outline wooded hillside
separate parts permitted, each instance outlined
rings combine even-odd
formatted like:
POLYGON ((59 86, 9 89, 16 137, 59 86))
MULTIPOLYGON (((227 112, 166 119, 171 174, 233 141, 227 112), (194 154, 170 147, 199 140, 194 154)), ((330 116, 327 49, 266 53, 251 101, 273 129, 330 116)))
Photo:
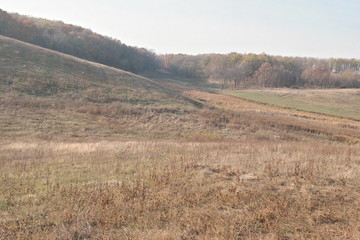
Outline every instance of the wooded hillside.
POLYGON ((156 55, 152 52, 143 48, 131 47, 124 44, 121 41, 100 35, 82 27, 66 24, 61 21, 53 21, 25 16, 17 14, 10 14, 0 9, 0 35, 2 35, 30 43, 88 60, 136 73, 152 70, 153 71, 158 68, 160 64, 156 55))

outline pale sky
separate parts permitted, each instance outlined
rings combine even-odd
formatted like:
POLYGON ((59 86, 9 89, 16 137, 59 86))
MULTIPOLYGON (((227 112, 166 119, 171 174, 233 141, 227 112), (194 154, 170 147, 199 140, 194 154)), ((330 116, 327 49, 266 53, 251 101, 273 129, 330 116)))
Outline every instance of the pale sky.
POLYGON ((232 52, 247 53, 265 53, 274 55, 293 56, 360 58, 360 0, 210 0, 84 0, 0 0, 0 8, 6 11, 48 19, 57 20, 91 29, 95 32, 118 39, 128 45, 142 47, 153 50, 158 54, 167 53, 185 53, 189 54, 212 53, 228 53, 232 52))

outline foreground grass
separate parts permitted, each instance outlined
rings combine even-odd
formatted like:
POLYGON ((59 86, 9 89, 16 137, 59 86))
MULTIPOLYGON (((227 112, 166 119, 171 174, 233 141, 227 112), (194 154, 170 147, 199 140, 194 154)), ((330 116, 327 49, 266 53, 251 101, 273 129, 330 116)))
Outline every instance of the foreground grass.
POLYGON ((360 226, 359 196, 360 149, 357 145, 323 142, 307 142, 300 145, 296 142, 243 141, 201 142, 170 141, 162 142, 135 141, 131 142, 66 143, 58 142, 2 142, 0 159, 0 239, 326 239, 360 239, 360 226))
POLYGON ((270 104, 287 108, 291 108, 299 110, 325 114, 335 116, 360 120, 360 108, 357 103, 360 99, 360 90, 354 89, 324 89, 320 90, 308 89, 253 89, 247 90, 231 91, 227 94, 263 103, 270 104))

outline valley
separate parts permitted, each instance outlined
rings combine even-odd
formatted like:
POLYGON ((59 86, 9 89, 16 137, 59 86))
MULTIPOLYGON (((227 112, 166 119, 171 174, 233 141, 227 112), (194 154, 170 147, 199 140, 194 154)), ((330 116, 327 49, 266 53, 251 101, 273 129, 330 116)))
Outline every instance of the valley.
POLYGON ((54 51, 0 35, 0 239, 330 239, 359 239, 360 209, 360 130, 359 89, 331 89, 249 88, 236 90, 224 89, 218 84, 181 77, 162 71, 140 75, 54 51))

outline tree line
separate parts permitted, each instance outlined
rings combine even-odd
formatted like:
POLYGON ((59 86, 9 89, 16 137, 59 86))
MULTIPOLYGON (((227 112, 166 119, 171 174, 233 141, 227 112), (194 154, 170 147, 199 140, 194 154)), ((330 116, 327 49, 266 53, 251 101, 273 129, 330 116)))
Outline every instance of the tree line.
POLYGON ((165 71, 177 76, 196 80, 203 79, 219 84, 222 88, 263 87, 310 87, 314 88, 351 87, 360 87, 360 59, 324 59, 300 57, 290 57, 272 56, 265 54, 241 54, 237 53, 223 54, 206 54, 196 55, 174 54, 157 55, 148 49, 128 46, 118 40, 103 36, 81 27, 67 24, 60 21, 53 21, 25 16, 17 14, 10 14, 0 9, 0 34, 6 36, 85 59, 117 68, 136 73, 159 71, 165 71))
POLYGON ((0 9, 0 34, 6 36, 43 47, 85 59, 128 71, 136 73, 147 71, 153 71, 159 68, 161 64, 156 54, 146 49, 128 46, 122 43, 118 40, 103 36, 78 26, 66 24, 61 21, 53 21, 25 16, 17 14, 10 14, 0 9))
POLYGON ((324 59, 301 57, 290 57, 272 56, 265 54, 247 54, 232 53, 228 54, 207 54, 199 55, 169 54, 161 56, 164 70, 184 77, 198 79, 205 79, 220 84, 222 88, 235 88, 255 86, 260 87, 300 87, 323 88, 341 88, 360 87, 360 60, 354 59, 324 59))

